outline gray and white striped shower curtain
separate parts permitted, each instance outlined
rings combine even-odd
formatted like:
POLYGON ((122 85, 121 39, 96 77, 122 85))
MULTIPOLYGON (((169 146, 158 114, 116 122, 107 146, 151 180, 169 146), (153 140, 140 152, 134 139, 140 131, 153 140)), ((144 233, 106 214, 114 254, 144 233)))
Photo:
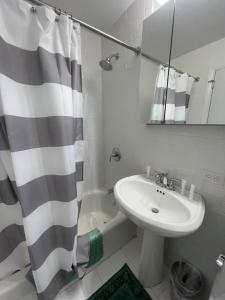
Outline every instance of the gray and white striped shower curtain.
POLYGON ((194 82, 194 78, 190 76, 186 73, 182 74, 178 73, 175 69, 171 68, 170 67, 168 75, 168 68, 161 65, 159 71, 158 77, 157 79, 153 105, 150 117, 150 123, 155 123, 178 124, 185 124, 187 117, 187 113, 189 105, 190 96, 192 88, 194 82), (168 82, 168 90, 167 87, 167 80, 168 82), (169 80, 167 79, 169 75, 169 80))
POLYGON ((76 252, 77 238, 77 225, 80 203, 82 195, 83 173, 83 155, 84 151, 83 130, 80 29, 79 25, 74 23, 67 17, 62 15, 58 16, 51 10, 45 7, 39 7, 32 9, 31 5, 22 0, 0 0, 0 7, 0 279, 6 276, 30 263, 33 277, 39 299, 51 300, 66 283, 77 264, 76 252))

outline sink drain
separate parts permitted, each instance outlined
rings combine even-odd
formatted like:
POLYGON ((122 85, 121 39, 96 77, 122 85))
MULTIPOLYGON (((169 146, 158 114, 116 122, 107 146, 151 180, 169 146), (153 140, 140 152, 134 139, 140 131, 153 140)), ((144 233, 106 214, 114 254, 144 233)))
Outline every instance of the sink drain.
POLYGON ((159 213, 159 209, 156 208, 152 208, 152 212, 155 213, 159 213))

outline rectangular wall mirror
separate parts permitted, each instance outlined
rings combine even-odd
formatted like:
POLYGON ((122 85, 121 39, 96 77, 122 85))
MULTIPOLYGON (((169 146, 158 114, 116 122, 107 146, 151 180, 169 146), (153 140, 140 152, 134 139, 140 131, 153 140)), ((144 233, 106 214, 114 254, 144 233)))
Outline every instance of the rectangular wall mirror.
MULTIPOLYGON (((146 63, 142 62, 146 59, 142 57, 140 80, 140 100, 141 122, 147 124, 162 124, 225 125, 225 1, 217 0, 176 0, 172 33, 171 56, 167 46, 168 53, 167 60, 165 54, 155 42, 153 32, 168 45, 169 36, 163 36, 161 30, 164 26, 165 16, 162 15, 173 1, 169 1, 162 6, 147 19, 144 21, 143 38, 143 52, 147 51, 157 58, 163 58, 162 64, 155 66, 154 72, 146 73, 146 63), (146 24, 152 22, 157 15, 158 21, 153 23, 156 29, 152 27, 148 36, 146 24), (169 72, 165 75, 168 70, 165 66, 164 62, 169 63, 169 72), (147 40, 150 48, 146 48, 147 40), (156 53, 163 56, 157 57, 156 53)), ((171 19, 172 8, 169 15, 171 19)), ((169 29, 167 33, 169 35, 169 29)))
POLYGON ((225 1, 217 0, 176 0, 174 31, 172 49, 171 65, 186 72, 191 75, 199 77, 199 81, 194 81, 192 87, 188 92, 190 95, 189 101, 186 102, 186 124, 225 124, 225 1))
POLYGON ((142 45, 142 50, 143 54, 141 58, 140 85, 140 117, 141 123, 147 124, 152 122, 157 123, 163 119, 164 119, 164 108, 166 100, 167 85, 167 81, 161 82, 161 89, 157 84, 160 68, 164 68, 163 76, 168 74, 168 68, 170 59, 171 43, 171 37, 173 24, 174 0, 167 1, 157 0, 152 0, 152 12, 150 16, 144 20, 143 24, 142 45), (157 96, 161 98, 161 103, 155 104, 157 96), (157 95, 156 94, 156 88, 158 88, 157 95), (166 3, 162 5, 165 1, 166 3))

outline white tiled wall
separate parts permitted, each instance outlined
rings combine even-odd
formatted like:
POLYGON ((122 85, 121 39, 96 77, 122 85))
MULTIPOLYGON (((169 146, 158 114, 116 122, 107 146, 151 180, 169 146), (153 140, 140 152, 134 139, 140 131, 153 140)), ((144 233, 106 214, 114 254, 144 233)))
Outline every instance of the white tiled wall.
MULTIPOLYGON (((189 123, 203 123, 207 122, 208 113, 209 109, 209 104, 206 100, 209 84, 208 82, 209 78, 209 74, 214 70, 224 67, 225 63, 224 49, 225 47, 225 39, 221 39, 219 40, 204 46, 178 57, 171 62, 172 65, 179 69, 183 69, 191 74, 197 74, 201 79, 198 83, 194 85, 189 105, 187 121, 189 123)), ((219 112, 214 111, 213 115, 210 114, 213 119, 210 118, 210 122, 212 125, 212 120, 217 120, 219 112)), ((223 105, 223 101, 221 104, 223 105)))
POLYGON ((87 30, 82 28, 81 34, 82 40, 82 64, 83 86, 84 108, 84 136, 86 144, 85 167, 85 192, 93 191, 103 186, 103 132, 102 121, 103 123, 102 114, 102 71, 98 64, 101 58, 102 49, 101 48, 101 38, 97 35, 87 30))
MULTIPOLYGON (((140 125, 138 108, 139 96, 139 72, 140 60, 134 53, 104 39, 102 45, 103 57, 115 52, 120 52, 120 60, 114 63, 114 69, 110 72, 104 72, 103 79, 103 129, 104 133, 105 181, 107 186, 111 186, 119 178, 144 171, 147 164, 151 164, 155 169, 165 168, 173 171, 174 175, 185 177, 190 183, 194 183, 205 198, 206 204, 206 216, 203 226, 194 234, 187 238, 166 240, 166 260, 168 264, 175 259, 182 257, 187 259, 201 269, 209 283, 214 277, 216 272, 215 259, 220 252, 225 250, 225 239, 224 235, 225 225, 225 186, 214 185, 204 180, 204 170, 209 170, 225 175, 225 127, 177 126, 148 126, 140 125), (114 162, 110 163, 108 159, 111 150, 113 146, 118 146, 122 153, 122 159, 119 163, 114 162)), ((111 33, 121 39, 135 46, 140 45, 141 39, 142 21, 145 15, 145 10, 149 5, 149 0, 136 0, 127 11, 111 29, 111 33)))

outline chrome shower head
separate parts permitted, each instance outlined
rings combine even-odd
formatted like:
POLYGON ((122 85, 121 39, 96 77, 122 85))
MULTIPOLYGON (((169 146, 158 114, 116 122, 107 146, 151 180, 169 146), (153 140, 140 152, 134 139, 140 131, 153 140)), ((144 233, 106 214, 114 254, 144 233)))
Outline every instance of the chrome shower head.
POLYGON ((103 70, 107 71, 111 71, 112 70, 112 66, 111 62, 107 59, 104 59, 100 61, 99 64, 103 70))
POLYGON ((105 59, 101 60, 99 63, 99 64, 103 70, 107 71, 111 71, 113 67, 112 68, 112 64, 111 62, 112 58, 115 58, 117 61, 119 58, 119 53, 115 53, 117 54, 113 54, 105 59))

